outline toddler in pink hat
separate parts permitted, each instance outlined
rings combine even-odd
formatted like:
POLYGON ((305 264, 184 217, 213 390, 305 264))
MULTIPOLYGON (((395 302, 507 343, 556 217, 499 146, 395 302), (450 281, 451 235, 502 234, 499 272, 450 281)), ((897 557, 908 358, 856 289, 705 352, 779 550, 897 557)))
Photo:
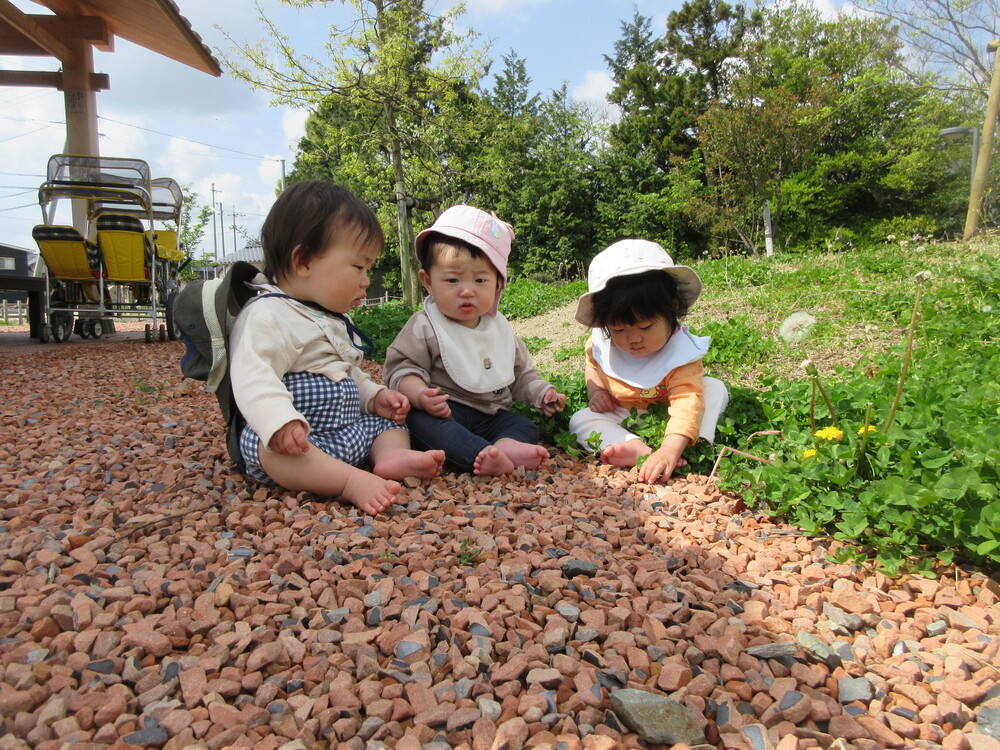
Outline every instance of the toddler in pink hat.
POLYGON ((414 244, 421 281, 428 294, 421 311, 412 316, 387 351, 382 379, 407 397, 412 407, 406 421, 415 446, 445 451, 446 460, 454 469, 482 475, 505 475, 520 466, 535 469, 550 456, 540 444, 537 426, 528 418, 510 411, 513 401, 528 403, 548 417, 564 408, 566 399, 532 366, 527 348, 498 309, 514 234, 511 226, 494 215, 471 206, 459 205, 445 210, 433 225, 419 233, 414 244))

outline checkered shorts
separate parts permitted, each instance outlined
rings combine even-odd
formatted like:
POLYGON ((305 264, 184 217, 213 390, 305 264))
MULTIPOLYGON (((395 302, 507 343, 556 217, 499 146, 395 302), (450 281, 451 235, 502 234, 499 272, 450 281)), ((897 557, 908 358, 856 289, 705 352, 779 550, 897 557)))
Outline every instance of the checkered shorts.
MULTIPOLYGON (((358 385, 349 377, 335 382, 317 373, 299 372, 284 375, 283 382, 292 396, 295 408, 305 416, 310 426, 308 441, 327 454, 352 465, 359 466, 367 462, 371 445, 380 434, 391 429, 406 429, 392 421, 373 414, 361 414, 358 385)), ((240 436, 240 446, 248 475, 261 482, 272 485, 276 484, 262 468, 259 456, 259 437, 247 424, 240 436)))

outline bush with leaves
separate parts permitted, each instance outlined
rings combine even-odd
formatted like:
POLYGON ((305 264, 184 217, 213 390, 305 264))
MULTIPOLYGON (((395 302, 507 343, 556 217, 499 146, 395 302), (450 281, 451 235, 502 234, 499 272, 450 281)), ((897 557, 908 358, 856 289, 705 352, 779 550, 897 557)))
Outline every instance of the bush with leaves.
POLYGON ((860 545, 843 553, 844 559, 870 556, 890 576, 912 567, 931 575, 938 563, 964 562, 990 566, 1000 564, 1000 506, 998 476, 1000 461, 1000 388, 992 374, 1000 369, 1000 260, 985 256, 958 281, 951 279, 922 303, 918 291, 908 339, 894 352, 838 373, 837 379, 824 384, 813 364, 804 362, 808 380, 775 382, 761 395, 766 418, 781 434, 761 437, 753 449, 763 459, 749 463, 735 459, 722 486, 815 534, 825 534, 860 545))
POLYGON ((370 358, 374 361, 380 363, 384 362, 387 349, 409 319, 419 309, 395 302, 391 302, 383 305, 358 308, 351 315, 353 322, 375 343, 375 352, 370 358))

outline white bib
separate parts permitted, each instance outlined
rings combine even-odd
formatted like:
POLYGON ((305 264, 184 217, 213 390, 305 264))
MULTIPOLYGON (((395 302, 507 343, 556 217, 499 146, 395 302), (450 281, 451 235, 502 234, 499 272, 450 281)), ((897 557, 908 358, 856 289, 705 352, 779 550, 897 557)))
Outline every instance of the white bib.
POLYGON ((458 386, 472 393, 491 393, 502 389, 514 383, 515 340, 513 329, 503 315, 498 312, 495 316, 483 315, 475 328, 470 328, 448 318, 438 309, 432 296, 424 301, 423 308, 432 326, 438 341, 444 366, 448 374, 458 386))
POLYGON ((686 326, 681 326, 658 352, 646 357, 636 357, 624 352, 612 344, 611 339, 605 336, 601 329, 593 329, 591 338, 593 355, 598 367, 607 375, 634 387, 642 389, 650 389, 660 384, 669 372, 679 367, 702 359, 708 351, 710 337, 700 337, 692 335, 686 326))

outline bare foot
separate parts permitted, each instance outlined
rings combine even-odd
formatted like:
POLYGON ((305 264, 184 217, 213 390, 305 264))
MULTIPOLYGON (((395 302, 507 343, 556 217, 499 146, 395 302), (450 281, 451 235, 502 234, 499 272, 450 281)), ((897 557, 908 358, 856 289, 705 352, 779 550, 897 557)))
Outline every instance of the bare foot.
POLYGON ((639 439, 635 438, 624 442, 611 444, 602 451, 601 460, 612 465, 625 468, 635 467, 639 457, 651 454, 652 450, 639 439))
POLYGON ((536 469, 545 461, 549 459, 549 454, 546 448, 537 444, 525 443, 508 438, 502 438, 493 445, 509 458, 515 467, 522 466, 528 469, 536 469))
POLYGON ((373 516, 383 511, 396 501, 401 485, 396 481, 383 478, 362 470, 357 470, 351 473, 343 490, 341 496, 353 504, 365 513, 373 516))
POLYGON ((488 476, 497 476, 509 473, 515 469, 513 462, 500 450, 496 446, 490 445, 483 449, 474 460, 474 474, 488 476))
POLYGON ((375 474, 386 479, 402 479, 409 476, 415 476, 421 478, 432 478, 440 475, 445 458, 444 450, 421 451, 404 448, 387 450, 379 459, 372 469, 375 474))

